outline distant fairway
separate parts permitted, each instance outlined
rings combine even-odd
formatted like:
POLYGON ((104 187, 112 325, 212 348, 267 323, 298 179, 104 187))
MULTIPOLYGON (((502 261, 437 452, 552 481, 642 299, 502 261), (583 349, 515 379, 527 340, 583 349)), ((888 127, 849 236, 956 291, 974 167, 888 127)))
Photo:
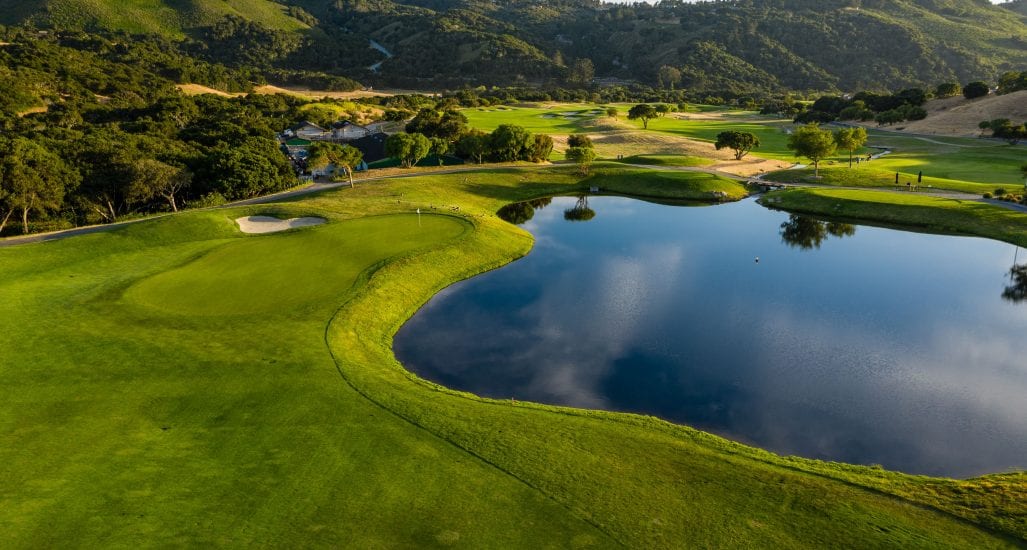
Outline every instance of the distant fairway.
MULTIPOLYGON (((616 120, 605 117, 605 105, 583 104, 553 104, 547 108, 493 107, 463 110, 473 127, 489 131, 501 124, 518 124, 534 132, 555 134, 586 133, 593 137, 598 153, 606 158, 641 156, 656 159, 646 164, 675 165, 670 158, 703 157, 712 162, 684 161, 686 166, 714 165, 730 157, 727 151, 715 152, 711 146, 720 132, 731 130, 750 132, 760 137, 761 145, 750 153, 750 157, 804 164, 808 160, 796 156, 787 146, 789 132, 797 126, 786 120, 759 115, 754 112, 690 105, 687 112, 670 114, 650 120, 646 131, 640 120, 630 121, 625 116, 630 105, 617 105, 621 113, 616 120)), ((1018 168, 1027 160, 1027 147, 1009 145, 998 141, 953 137, 920 137, 870 128, 868 146, 891 149, 892 154, 850 170, 847 151, 839 151, 821 164, 822 183, 850 186, 884 187, 893 186, 895 173, 899 171, 901 182, 914 181, 922 170, 925 177, 924 186, 975 193, 990 191, 1000 186, 1011 189, 1025 184, 1018 168)), ((813 182, 811 171, 776 172, 770 179, 786 182, 813 182)), ((564 141, 557 139, 557 150, 562 150, 564 141)), ((856 153, 864 155, 871 150, 865 148, 856 153)))
MULTIPOLYGON (((1027 157, 1027 147, 1010 145, 1000 142, 968 138, 922 138, 889 132, 871 130, 868 145, 890 149, 892 153, 878 159, 849 168, 846 151, 821 164, 822 184, 868 187, 895 187, 895 172, 899 173, 900 186, 905 187, 906 181, 916 184, 920 171, 924 172, 923 186, 979 194, 1003 187, 1010 191, 1022 189, 1024 182, 1019 169, 1027 157)), ((812 170, 795 170, 770 174, 769 179, 788 182, 812 181, 812 170)))
POLYGON ((462 109, 462 111, 468 119, 471 127, 490 132, 502 124, 512 124, 521 126, 533 133, 567 134, 581 132, 593 125, 596 120, 605 117, 605 107, 593 104, 560 104, 549 108, 543 107, 498 106, 462 109))
POLYGON ((717 190, 739 198, 746 191, 735 182, 707 174, 644 170, 607 163, 584 180, 571 169, 490 170, 372 182, 274 205, 188 212, 85 236, 0 250, 0 547, 183 546, 560 548, 801 547, 1009 547, 1011 537, 1027 537, 1023 473, 960 481, 911 476, 876 469, 781 457, 647 417, 480 399, 418 380, 399 366, 391 352, 391 336, 415 310, 444 286, 528 254, 532 238, 493 215, 500 206, 516 200, 584 190, 595 183, 613 192, 696 199, 717 190), (325 225, 259 236, 240 233, 234 219, 248 215, 325 217, 325 225))

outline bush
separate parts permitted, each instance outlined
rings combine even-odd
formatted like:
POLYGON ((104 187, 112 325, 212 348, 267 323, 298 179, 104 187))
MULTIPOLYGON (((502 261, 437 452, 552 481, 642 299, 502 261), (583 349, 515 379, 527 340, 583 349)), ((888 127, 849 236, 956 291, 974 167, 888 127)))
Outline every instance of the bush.
POLYGON ((214 191, 202 196, 201 198, 191 201, 186 205, 190 208, 204 208, 220 206, 227 203, 226 198, 221 193, 214 191))
POLYGON ((987 192, 983 193, 983 198, 985 199, 989 199, 993 198, 993 196, 991 192, 987 192))
POLYGON ((1007 194, 1007 191, 1003 188, 996 188, 994 191, 994 195, 999 197, 1003 196, 1007 194))
POLYGON ((980 81, 976 81, 970 83, 963 87, 963 94, 966 99, 973 99, 986 96, 990 93, 990 87, 985 83, 980 81))
POLYGON ((951 82, 940 84, 936 89, 935 95, 940 98, 952 97, 958 95, 962 92, 962 87, 957 83, 951 82))
POLYGON ((582 147, 591 148, 593 147, 593 143, 589 136, 585 134, 571 134, 568 138, 568 147, 582 147))

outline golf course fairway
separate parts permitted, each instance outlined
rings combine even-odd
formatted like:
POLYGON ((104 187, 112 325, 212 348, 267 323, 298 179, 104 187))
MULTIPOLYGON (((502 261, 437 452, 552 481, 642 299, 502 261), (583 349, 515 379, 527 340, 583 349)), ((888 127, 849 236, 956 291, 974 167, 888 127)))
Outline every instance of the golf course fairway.
POLYGON ((683 547, 1018 547, 1027 538, 1027 475, 1016 473, 957 480, 912 476, 873 468, 782 457, 650 417, 483 399, 422 381, 402 368, 392 354, 391 340, 397 329, 437 291, 457 281, 517 259, 531 251, 532 236, 493 215, 500 206, 516 200, 586 189, 597 181, 609 191, 689 199, 719 187, 735 197, 745 192, 736 183, 702 174, 673 175, 607 167, 585 180, 571 170, 492 170, 371 182, 278 204, 189 212, 65 240, 0 248, 0 547, 272 546, 381 548, 422 547, 678 548, 683 547), (244 235, 233 220, 248 215, 326 218, 324 225, 265 235, 244 235))

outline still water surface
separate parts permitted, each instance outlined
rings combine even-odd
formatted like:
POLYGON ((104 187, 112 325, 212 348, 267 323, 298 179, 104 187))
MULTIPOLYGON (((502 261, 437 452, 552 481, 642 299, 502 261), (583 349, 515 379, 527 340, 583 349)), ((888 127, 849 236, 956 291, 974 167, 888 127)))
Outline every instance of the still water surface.
POLYGON ((556 198, 523 226, 536 237, 536 247, 526 258, 443 290, 404 326, 394 341, 397 356, 414 373, 447 386, 487 396, 656 415, 784 454, 881 466, 908 472, 963 477, 1027 466, 1027 303, 1003 298, 1013 261, 1027 262, 1027 254, 1009 245, 984 239, 930 235, 869 227, 828 224, 765 209, 751 200, 709 207, 674 207, 615 197, 592 197, 585 214, 573 198, 556 198))

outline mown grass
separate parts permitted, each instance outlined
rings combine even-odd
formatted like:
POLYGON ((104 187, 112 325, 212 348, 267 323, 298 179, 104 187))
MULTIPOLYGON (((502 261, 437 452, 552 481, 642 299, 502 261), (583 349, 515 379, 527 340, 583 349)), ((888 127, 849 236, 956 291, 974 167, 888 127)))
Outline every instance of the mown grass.
MULTIPOLYGON (((891 148, 892 153, 871 161, 855 164, 849 169, 847 152, 841 152, 821 164, 820 180, 814 179, 812 169, 778 171, 768 175, 766 179, 789 183, 812 183, 856 187, 895 187, 895 174, 899 174, 899 186, 905 188, 907 182, 916 185, 919 174, 923 172, 922 188, 926 187, 979 194, 1000 187, 1017 188, 1023 185, 1019 170, 1027 150, 1021 147, 999 144, 992 144, 964 138, 921 138, 871 130, 868 145, 891 148)), ((808 162, 800 157, 799 162, 808 162)))
MULTIPOLYGON (((868 146, 891 149, 892 153, 848 170, 848 151, 840 151, 822 163, 823 184, 843 186, 894 187, 895 173, 899 173, 902 186, 908 181, 915 183, 920 172, 924 174, 924 186, 975 193, 993 190, 996 186, 1017 187, 1024 185, 1019 169, 1026 155, 1024 147, 964 138, 935 137, 924 138, 870 129, 868 146)), ((649 121, 648 132, 672 135, 712 143, 720 132, 731 130, 752 132, 760 138, 761 146, 751 152, 752 156, 806 164, 806 159, 797 156, 787 147, 788 133, 794 127, 790 122, 743 111, 720 111, 714 119, 707 115, 715 109, 697 109, 705 115, 689 118, 688 113, 675 113, 649 121)), ((595 131, 596 116, 566 117, 567 114, 592 112, 603 107, 596 105, 567 105, 550 109, 536 108, 497 107, 466 110, 472 126, 490 131, 500 124, 519 124, 534 132, 563 133, 585 132, 603 134, 609 130, 595 131)), ((769 178, 783 182, 814 182, 811 170, 775 172, 769 178)), ((622 108, 618 123, 642 131, 642 122, 626 120, 626 109, 622 108)), ((662 164, 656 155, 635 155, 640 157, 657 158, 652 164, 662 164)), ((871 149, 863 149, 855 153, 864 155, 871 149)))
POLYGON ((563 104, 551 107, 525 107, 501 106, 470 108, 461 111, 467 116, 470 127, 489 132, 504 124, 510 124, 522 126, 532 133, 557 134, 568 134, 586 131, 589 123, 599 118, 605 117, 603 106, 592 104, 563 104))
MULTIPOLYGON (((882 165, 875 165, 873 161, 869 166, 863 166, 850 168, 832 163, 821 167, 819 179, 814 177, 814 169, 797 169, 772 172, 766 176, 766 180, 785 183, 808 183, 852 187, 864 187, 885 188, 897 191, 907 190, 907 182, 913 186, 917 185, 918 174, 899 173, 899 185, 895 183, 896 172, 884 169, 882 165)), ((953 180, 925 176, 919 190, 924 191, 936 189, 957 191, 978 194, 995 189, 996 185, 953 180)))
MULTIPOLYGON (((706 118, 689 119, 687 114, 681 115, 673 114, 651 120, 648 124, 648 131, 667 133, 706 142, 715 142, 718 134, 725 131, 739 131, 750 132, 760 137, 761 145, 752 151, 753 155, 765 158, 781 160, 794 160, 794 155, 787 147, 788 134, 783 129, 791 125, 776 119, 758 116, 753 113, 738 112, 710 120, 706 118)), ((641 121, 627 121, 641 130, 643 125, 641 121)))
POLYGON ((605 166, 585 181, 570 170, 493 170, 368 183, 277 205, 188 213, 61 241, 0 250, 0 479, 0 541, 13 547, 174 545, 412 547, 689 547, 1006 547, 1027 536, 1023 475, 953 481, 777 456, 653 418, 480 399, 419 380, 399 366, 391 352, 391 335, 440 287, 527 254, 532 237, 493 215, 505 202, 579 190, 598 180, 621 192, 648 186, 669 195, 686 196, 711 180, 605 166), (244 236, 234 228, 234 217, 257 213, 324 216, 330 224, 276 235, 244 236), (1004 539, 970 522, 1006 532, 1004 539))
POLYGON ((763 203, 775 208, 804 213, 824 215, 937 232, 981 236, 1027 247, 1027 214, 974 200, 964 200, 931 196, 905 192, 899 193, 843 189, 807 188, 774 192, 761 199, 763 203))
POLYGON ((922 170, 926 178, 958 182, 1011 186, 1022 186, 1024 182, 1019 170, 1027 156, 1027 147, 963 138, 921 138, 881 132, 871 132, 870 144, 891 148, 893 153, 872 162, 879 169, 890 170, 894 182, 894 172, 915 176, 922 170))
POLYGON ((619 159, 618 162, 629 164, 660 166, 691 167, 709 166, 716 162, 711 159, 701 157, 684 155, 655 155, 647 154, 645 155, 635 155, 619 159))
POLYGON ((625 168, 615 163, 602 163, 597 165, 583 182, 588 188, 595 187, 606 193, 623 194, 646 198, 688 200, 738 200, 748 195, 747 189, 738 182, 712 174, 699 172, 667 171, 655 171, 642 168, 625 168))

